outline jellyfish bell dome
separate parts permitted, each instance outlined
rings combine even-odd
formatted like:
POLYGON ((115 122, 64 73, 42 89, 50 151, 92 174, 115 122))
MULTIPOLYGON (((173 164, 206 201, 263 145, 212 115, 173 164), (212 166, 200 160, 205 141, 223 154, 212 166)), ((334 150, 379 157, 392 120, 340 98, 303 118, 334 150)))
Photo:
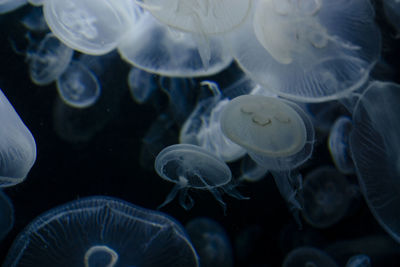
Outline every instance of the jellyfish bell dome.
POLYGON ((321 250, 317 248, 311 247, 299 247, 292 250, 285 258, 282 267, 290 267, 313 266, 320 267, 318 266, 331 267, 339 267, 336 263, 328 254, 321 250))
POLYGON ((162 213, 142 208, 116 198, 96 196, 76 200, 55 208, 41 215, 31 222, 16 238, 8 253, 4 266, 46 266, 51 267, 83 266, 87 267, 100 266, 114 267, 119 266, 199 266, 197 255, 188 238, 182 226, 172 218, 162 213))

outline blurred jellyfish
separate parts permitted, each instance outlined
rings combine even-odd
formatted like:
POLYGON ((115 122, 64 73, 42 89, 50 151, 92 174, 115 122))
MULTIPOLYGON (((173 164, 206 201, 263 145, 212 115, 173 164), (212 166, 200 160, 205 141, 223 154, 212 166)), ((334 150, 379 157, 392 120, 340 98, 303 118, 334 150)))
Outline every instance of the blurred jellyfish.
POLYGON ((245 156, 241 161, 240 169, 241 171, 241 175, 238 179, 242 181, 252 182, 256 182, 264 178, 268 173, 268 169, 263 166, 258 164, 248 156, 245 156))
POLYGON ((280 95, 296 100, 307 102, 320 102, 339 98, 360 87, 366 80, 380 53, 380 32, 374 21, 374 11, 369 0, 340 1, 314 0, 299 1, 279 0, 263 0, 256 3, 253 13, 243 27, 238 28, 230 37, 230 43, 235 58, 241 67, 257 82, 280 95))
POLYGON ((376 81, 371 83, 361 96, 354 109, 353 118, 353 129, 350 135, 350 148, 361 190, 372 213, 381 226, 398 242, 400 242, 400 215, 397 211, 400 206, 400 119, 400 107, 399 103, 400 95, 400 86, 393 83, 376 81))
POLYGON ((37 48, 33 51, 27 51, 27 59, 29 63, 29 69, 31 80, 36 84, 41 86, 49 84, 57 79, 67 68, 72 58, 73 54, 73 50, 65 45, 55 36, 51 32, 45 36, 45 37, 39 44, 37 48))
POLYGON ((323 251, 317 248, 309 247, 298 247, 290 252, 285 258, 282 267, 338 267, 334 260, 327 254, 323 251))
POLYGON ((12 228, 14 224, 14 208, 11 201, 5 193, 1 190, 0 191, 0 241, 3 240, 3 239, 12 228))
POLYGON ((199 217, 189 221, 185 227, 188 235, 192 243, 198 254, 200 263, 202 267, 212 267, 216 266, 221 267, 233 267, 233 260, 232 249, 227 235, 225 231, 219 223, 209 218, 203 217, 199 217))
POLYGON ((26 178, 36 159, 36 144, 34 138, 29 130, 25 125, 1 90, 0 91, 0 121, 1 125, 0 130, 0 187, 7 187, 12 186, 21 182, 26 178))
POLYGON ((308 117, 302 109, 294 103, 282 99, 258 95, 244 95, 234 98, 225 108, 220 118, 222 132, 232 141, 246 149, 250 157, 258 164, 270 171, 274 178, 280 192, 289 205, 289 207, 298 223, 300 224, 299 213, 302 207, 302 198, 301 194, 302 186, 302 177, 293 170, 310 158, 313 149, 314 135, 313 125, 308 117))
POLYGON ((328 148, 334 163, 336 167, 341 173, 346 174, 354 174, 354 165, 350 155, 350 151, 349 140, 350 132, 352 128, 352 123, 351 119, 346 116, 340 116, 335 122, 331 129, 328 139, 328 148))
POLYGON ((323 136, 328 135, 331 130, 334 123, 338 117, 342 116, 347 115, 345 107, 338 101, 326 101, 328 102, 316 103, 304 103, 303 107, 306 112, 309 116, 312 121, 314 127, 316 131, 322 134, 323 136))
POLYGON ((205 190, 209 191, 222 206, 226 213, 226 205, 221 196, 219 189, 233 197, 240 199, 244 199, 231 183, 232 175, 230 170, 226 163, 208 151, 198 146, 187 144, 179 144, 169 146, 162 150, 157 156, 155 162, 155 169, 159 176, 164 179, 175 184, 173 188, 159 208, 163 207, 174 199, 179 191, 179 202, 182 207, 187 210, 191 209, 194 205, 194 201, 188 193, 189 189, 205 190))
POLYGON ((361 254, 360 254, 352 256, 348 261, 347 260, 346 267, 371 267, 371 263, 370 259, 367 255, 361 254))
POLYGON ((94 104, 98 99, 101 93, 101 87, 99 82, 96 76, 85 65, 78 61, 71 61, 68 67, 62 75, 57 79, 56 84, 59 95, 64 102, 69 105, 76 108, 86 108, 94 104))
POLYGON ((209 87, 213 95, 213 96, 199 102, 191 114, 187 119, 181 129, 179 138, 181 143, 197 145, 209 151, 226 162, 234 161, 240 158, 246 153, 245 149, 229 140, 222 132, 220 126, 220 118, 222 110, 230 101, 226 98, 222 99, 221 93, 218 87, 214 82, 204 81, 201 84, 209 87))
POLYGON ((44 266, 48 267, 75 266, 91 267, 96 266, 180 266, 184 267, 191 266, 198 266, 197 256, 181 225, 168 216, 162 213, 145 209, 115 198, 100 196, 96 196, 73 201, 53 209, 39 216, 26 227, 17 237, 9 251, 3 266, 44 266))
POLYGON ((27 0, 0 0, 0 14, 4 14, 15 10, 24 5, 27 3, 27 0))
POLYGON ((44 16, 49 27, 54 34, 67 45, 77 51, 93 55, 100 55, 105 54, 116 48, 120 40, 130 26, 130 18, 132 10, 133 1, 124 0, 120 1, 94 0, 71 0, 67 1, 51 0, 45 0, 43 6, 44 16))
POLYGON ((388 19, 395 27, 397 31, 398 36, 396 37, 399 37, 400 31, 400 1, 398 0, 384 0, 386 1, 382 1, 384 9, 384 11, 388 19))
POLYGON ((21 23, 30 31, 44 32, 49 30, 46 22, 43 15, 43 9, 38 7, 36 8, 31 8, 28 14, 24 16, 21 20, 21 23))
POLYGON ((136 103, 141 104, 145 103, 154 91, 157 89, 158 85, 156 81, 156 77, 155 75, 142 70, 137 68, 132 67, 129 72, 127 79, 130 92, 133 99, 136 103))
POLYGON ((334 168, 329 166, 321 166, 307 174, 303 187, 304 207, 302 211, 303 218, 311 225, 317 228, 326 228, 333 225, 342 219, 348 210, 351 199, 351 187, 346 178, 334 168))

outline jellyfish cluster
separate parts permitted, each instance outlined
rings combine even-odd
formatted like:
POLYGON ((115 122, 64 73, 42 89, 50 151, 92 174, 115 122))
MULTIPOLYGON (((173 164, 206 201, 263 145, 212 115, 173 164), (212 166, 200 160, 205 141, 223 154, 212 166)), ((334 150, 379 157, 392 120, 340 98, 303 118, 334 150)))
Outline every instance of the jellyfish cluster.
POLYGON ((1 53, 0 80, 0 266, 159 267, 204 267, 301 266, 313 267, 398 266, 400 259, 400 1, 393 0, 0 0, 1 53))

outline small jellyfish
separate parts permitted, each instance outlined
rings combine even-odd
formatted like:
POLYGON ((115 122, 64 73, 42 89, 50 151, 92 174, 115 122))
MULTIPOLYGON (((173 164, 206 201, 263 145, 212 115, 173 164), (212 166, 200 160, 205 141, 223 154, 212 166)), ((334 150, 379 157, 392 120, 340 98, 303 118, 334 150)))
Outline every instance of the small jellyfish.
POLYGON ((106 267, 127 266, 161 266, 194 267, 199 266, 197 255, 182 226, 176 221, 163 213, 142 208, 116 198, 96 196, 76 200, 50 210, 33 220, 17 237, 13 243, 4 262, 4 266, 44 266, 48 267, 71 266, 80 266, 91 267, 102 266, 106 267))
POLYGON ((339 267, 335 262, 328 254, 321 250, 317 248, 311 247, 298 247, 290 252, 285 258, 282 267, 339 267))
POLYGON ((11 201, 5 193, 1 190, 0 191, 0 241, 4 239, 4 238, 12 228, 14 224, 14 209, 13 205, 11 201))
POLYGON ((334 168, 329 166, 321 166, 306 175, 303 187, 304 206, 302 212, 303 217, 307 223, 317 228, 326 228, 332 226, 344 217, 349 207, 351 199, 351 187, 347 179, 334 168))
POLYGON ((226 163, 208 151, 198 146, 187 144, 176 144, 164 148, 157 156, 155 162, 155 169, 159 176, 166 180, 175 184, 173 188, 159 208, 163 207, 174 199, 179 191, 179 202, 182 207, 187 210, 191 209, 194 205, 194 201, 188 193, 189 189, 205 190, 209 191, 222 206, 226 213, 226 205, 221 196, 220 189, 233 197, 240 199, 244 199, 231 183, 232 175, 230 170, 226 163))
POLYGON ((200 263, 202 267, 233 267, 233 258, 232 249, 227 235, 224 229, 219 223, 209 218, 203 217, 199 217, 189 221, 185 227, 188 235, 192 243, 198 254, 200 263))
POLYGON ((363 254, 353 255, 348 261, 347 260, 346 267, 371 267, 371 261, 369 257, 367 255, 363 254))
POLYGON ((67 68, 72 58, 73 54, 73 50, 65 45, 53 34, 49 32, 34 51, 29 51, 27 54, 27 59, 29 63, 29 69, 31 80, 36 84, 41 86, 49 84, 56 80, 67 68))
POLYGON ((12 186, 21 182, 26 178, 36 159, 36 144, 34 138, 29 130, 25 125, 1 90, 0 91, 0 125, 1 123, 0 132, 0 187, 7 187, 12 186))
POLYGON ((130 93, 133 99, 136 103, 141 104, 145 103, 156 89, 157 89, 158 85, 156 81, 156 75, 147 72, 137 68, 132 67, 129 72, 127 79, 130 93))
POLYGON ((15 10, 21 7, 27 3, 27 0, 1 0, 0 3, 0 14, 4 14, 15 10))
POLYGON ((68 67, 62 75, 57 79, 56 84, 59 95, 64 102, 69 105, 76 108, 86 108, 94 104, 98 99, 101 93, 101 87, 99 82, 96 76, 85 65, 78 61, 72 61, 68 67))
POLYGON ((352 127, 352 122, 350 118, 346 116, 341 116, 336 120, 331 129, 328 139, 328 148, 334 163, 337 169, 342 173, 347 175, 354 173, 354 165, 350 153, 349 138, 352 127))

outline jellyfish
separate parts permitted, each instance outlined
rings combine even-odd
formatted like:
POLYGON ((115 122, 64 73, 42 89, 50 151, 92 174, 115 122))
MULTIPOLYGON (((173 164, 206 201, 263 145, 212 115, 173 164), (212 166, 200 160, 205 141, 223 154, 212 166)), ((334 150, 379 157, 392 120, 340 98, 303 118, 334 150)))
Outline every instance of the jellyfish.
POLYGON ((29 31, 38 32, 44 32, 49 30, 46 22, 43 15, 43 10, 40 6, 35 8, 31 8, 28 14, 24 16, 21 20, 21 22, 29 31))
POLYGON ((35 84, 40 86, 47 85, 51 83, 57 79, 67 68, 72 58, 73 54, 73 50, 67 46, 62 43, 53 33, 47 34, 34 51, 27 51, 27 59, 29 63, 29 71, 31 79, 35 84))
POLYGON ((2 126, 0 128, 0 187, 7 187, 15 185, 22 182, 25 179, 36 160, 36 144, 34 138, 28 128, 24 124, 16 112, 11 104, 0 89, 0 122, 2 126))
POLYGON ((233 32, 228 37, 234 57, 242 69, 256 82, 279 95, 295 100, 305 102, 321 102, 346 96, 350 92, 357 89, 367 81, 370 71, 378 59, 380 52, 380 32, 374 21, 374 12, 369 0, 340 1, 312 0, 261 0, 256 3, 251 16, 244 24, 233 32))
POLYGON ((400 31, 400 1, 398 0, 385 0, 387 1, 382 1, 384 9, 386 16, 391 24, 396 28, 397 32, 397 38, 399 37, 400 31))
POLYGON ((179 202, 182 207, 187 210, 191 209, 194 205, 194 201, 188 193, 189 189, 208 190, 221 205, 226 213, 226 205, 221 196, 220 190, 238 199, 245 199, 234 187, 231 181, 232 177, 232 173, 226 163, 208 151, 198 146, 187 144, 176 144, 164 148, 157 156, 155 162, 155 170, 160 177, 175 184, 173 188, 164 201, 159 207, 160 208, 171 202, 179 192, 179 202))
POLYGON ((11 201, 5 193, 1 190, 0 191, 0 240, 1 242, 4 238, 12 228, 14 225, 14 209, 13 205, 11 201))
POLYGON ((330 166, 320 166, 306 175, 303 187, 304 207, 302 211, 303 218, 311 225, 317 228, 326 228, 332 226, 343 218, 346 214, 350 205, 351 199, 351 188, 352 188, 346 178, 334 168, 330 166))
POLYGON ((317 248, 311 247, 298 247, 290 252, 285 258, 282 267, 298 267, 302 266, 313 267, 339 267, 336 263, 328 254, 321 250, 317 248))
POLYGON ((350 174, 354 174, 354 165, 350 155, 349 137, 352 126, 352 122, 350 118, 346 116, 340 116, 335 122, 331 129, 328 139, 328 148, 334 163, 337 169, 342 173, 347 175, 350 174))
POLYGON ((299 212, 302 208, 302 199, 301 195, 302 185, 302 179, 301 175, 293 170, 310 158, 313 148, 314 136, 314 132, 312 124, 305 112, 297 105, 289 101, 277 98, 258 95, 245 95, 234 98, 224 109, 220 119, 222 132, 232 141, 246 149, 249 156, 258 164, 270 171, 274 178, 280 192, 289 205, 291 211, 300 225, 299 212))
POLYGON ((3 266, 83 266, 87 267, 102 266, 112 267, 119 266, 199 266, 197 255, 182 226, 176 221, 163 213, 142 208, 116 198, 101 196, 94 196, 73 201, 52 209, 34 219, 17 237, 12 244, 3 266))
POLYGON ((350 258, 349 259, 346 264, 346 267, 371 267, 371 261, 369 257, 367 255, 363 254, 357 254, 359 255, 355 255, 350 258))
POLYGON ((93 55, 100 55, 105 54, 116 48, 120 40, 130 27, 130 17, 132 14, 132 7, 133 3, 126 0, 121 1, 91 0, 74 0, 68 1, 50 0, 46 0, 43 4, 44 17, 49 27, 54 34, 68 46, 80 52, 93 55))
POLYGON ((4 14, 15 10, 21 7, 27 3, 27 0, 1 0, 0 3, 0 14, 4 14))
POLYGON ((62 75, 57 79, 56 84, 59 95, 64 102, 69 105, 76 108, 86 108, 94 104, 98 99, 101 93, 101 87, 99 82, 96 76, 85 65, 78 61, 72 61, 68 67, 62 75))
POLYGON ((185 228, 192 243, 198 254, 201 266, 206 267, 211 267, 215 266, 224 267, 233 267, 233 258, 232 249, 227 235, 223 227, 218 222, 206 217, 198 217, 191 220, 186 224, 185 228))
POLYGON ((258 164, 247 155, 241 160, 240 171, 241 169, 241 175, 238 180, 249 182, 255 182, 259 181, 265 177, 266 177, 268 173, 268 169, 263 166, 258 164))
POLYGON ((158 86, 156 81, 156 77, 155 75, 142 70, 137 68, 132 67, 129 72, 127 79, 130 92, 132 97, 136 103, 141 104, 145 103, 156 89, 158 86))
POLYGON ((400 242, 400 214, 396 212, 400 206, 400 144, 399 140, 400 132, 400 107, 398 103, 400 96, 400 85, 392 83, 375 81, 368 86, 360 97, 354 109, 353 116, 353 129, 350 134, 350 147, 352 156, 361 190, 372 213, 378 222, 388 234, 398 242, 400 242))

